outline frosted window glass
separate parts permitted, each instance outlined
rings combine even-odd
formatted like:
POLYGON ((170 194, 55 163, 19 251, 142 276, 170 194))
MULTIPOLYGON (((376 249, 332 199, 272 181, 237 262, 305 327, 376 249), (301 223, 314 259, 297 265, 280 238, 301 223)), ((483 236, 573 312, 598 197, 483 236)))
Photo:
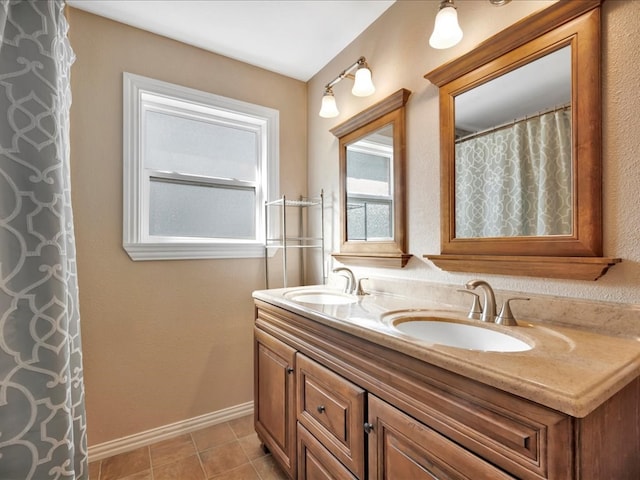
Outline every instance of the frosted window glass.
POLYGON ((255 189, 243 189, 167 182, 152 179, 150 184, 149 235, 163 236, 256 239, 255 189))
POLYGON ((391 207, 391 202, 380 201, 372 202, 350 198, 348 201, 347 216, 347 237, 351 240, 387 239, 392 238, 391 207))
POLYGON ((145 167, 157 170, 194 174, 195 175, 252 181, 256 181, 258 160, 258 132, 234 126, 223 125, 152 111, 146 111, 145 120, 145 167))

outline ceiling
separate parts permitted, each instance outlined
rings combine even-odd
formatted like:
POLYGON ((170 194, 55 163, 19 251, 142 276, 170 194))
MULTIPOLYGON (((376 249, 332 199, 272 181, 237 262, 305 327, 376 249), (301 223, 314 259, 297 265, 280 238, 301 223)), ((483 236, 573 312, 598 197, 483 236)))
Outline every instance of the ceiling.
POLYGON ((173 39, 306 82, 320 70, 393 4, 394 0, 173 0, 67 0, 68 5, 173 39))

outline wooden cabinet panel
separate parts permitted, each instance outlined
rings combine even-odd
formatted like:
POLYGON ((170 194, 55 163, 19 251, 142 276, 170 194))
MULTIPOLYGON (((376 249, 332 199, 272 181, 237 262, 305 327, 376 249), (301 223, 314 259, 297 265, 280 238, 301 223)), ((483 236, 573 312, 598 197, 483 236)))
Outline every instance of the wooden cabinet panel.
POLYGON ((297 431, 298 435, 298 480, 356 480, 356 477, 343 465, 303 426, 299 422, 297 431))
POLYGON ((363 429, 365 401, 365 391, 361 388, 305 356, 297 354, 297 414, 299 422, 318 438, 337 458, 359 478, 364 478, 365 471, 364 446, 365 442, 363 429))
POLYGON ((254 417, 256 431, 263 442, 291 478, 294 478, 296 470, 296 439, 295 392, 295 356, 296 350, 258 329, 254 329, 255 341, 254 366, 255 370, 255 396, 254 417))
POLYGON ((571 461, 566 449, 562 449, 565 455, 549 450, 564 442, 571 442, 571 423, 567 416, 497 390, 477 389, 473 382, 451 377, 448 384, 432 381, 428 384, 414 384, 415 398, 419 398, 423 404, 416 415, 426 424, 506 470, 521 478, 530 479, 545 477, 564 479, 571 461))
MULTIPOLYGON (((281 308, 256 300, 256 377, 263 376, 271 380, 256 381, 256 429, 279 463, 293 475, 296 459, 293 453, 296 417, 338 462, 346 465, 357 478, 386 478, 403 480, 411 478, 463 478, 482 479, 517 478, 523 480, 573 480, 640 479, 640 377, 585 418, 575 418, 428 363, 281 308), (389 416, 366 437, 363 422, 374 422, 372 414, 380 401, 392 406, 400 417, 389 416), (366 416, 358 411, 366 411, 365 400, 377 396, 366 416), (298 363, 297 380, 284 371, 298 363), (471 466, 480 470, 459 470, 471 466), (294 399, 294 387, 299 398, 294 399)), ((306 467, 308 474, 321 475, 321 453, 306 456, 316 467, 306 467)))
POLYGON ((577 479, 582 480, 622 479, 636 480, 640 478, 640 378, 636 378, 615 396, 607 401, 587 417, 576 420, 576 432, 580 441, 581 453, 577 459, 577 479))
POLYGON ((385 402, 369 394, 368 401, 369 423, 372 427, 369 436, 369 478, 379 480, 404 480, 408 479, 423 480, 502 480, 515 478, 491 465, 385 402))

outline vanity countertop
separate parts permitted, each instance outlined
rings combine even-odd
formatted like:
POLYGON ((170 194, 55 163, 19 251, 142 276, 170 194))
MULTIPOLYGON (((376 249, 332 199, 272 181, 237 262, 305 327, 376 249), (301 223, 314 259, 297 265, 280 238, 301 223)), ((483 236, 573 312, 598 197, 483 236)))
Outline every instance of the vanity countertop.
POLYGON ((469 350, 428 343, 405 336, 382 319, 390 313, 408 310, 425 310, 432 314, 465 319, 466 313, 420 299, 375 293, 359 297, 357 302, 343 305, 327 305, 295 302, 286 297, 293 291, 328 291, 324 285, 255 291, 252 297, 323 324, 424 361, 428 363, 579 418, 585 417, 640 374, 640 339, 621 338, 539 322, 519 321, 517 327, 506 327, 469 320, 472 324, 500 331, 521 339, 533 346, 532 350, 506 353, 469 350))

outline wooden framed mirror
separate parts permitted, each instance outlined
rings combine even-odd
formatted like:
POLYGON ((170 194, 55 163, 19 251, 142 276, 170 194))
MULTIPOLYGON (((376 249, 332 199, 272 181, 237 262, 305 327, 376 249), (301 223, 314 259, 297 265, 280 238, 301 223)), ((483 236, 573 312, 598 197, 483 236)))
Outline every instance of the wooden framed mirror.
POLYGON ((600 0, 562 1, 524 19, 489 39, 467 54, 428 73, 425 77, 440 88, 441 194, 441 255, 424 255, 441 268, 449 271, 489 273, 596 280, 620 259, 602 257, 601 181, 600 18, 600 0))
POLYGON ((411 91, 402 89, 330 130, 339 140, 341 242, 339 253, 334 253, 333 257, 345 264, 368 266, 403 268, 412 255, 406 253, 405 216, 405 106, 411 91))

